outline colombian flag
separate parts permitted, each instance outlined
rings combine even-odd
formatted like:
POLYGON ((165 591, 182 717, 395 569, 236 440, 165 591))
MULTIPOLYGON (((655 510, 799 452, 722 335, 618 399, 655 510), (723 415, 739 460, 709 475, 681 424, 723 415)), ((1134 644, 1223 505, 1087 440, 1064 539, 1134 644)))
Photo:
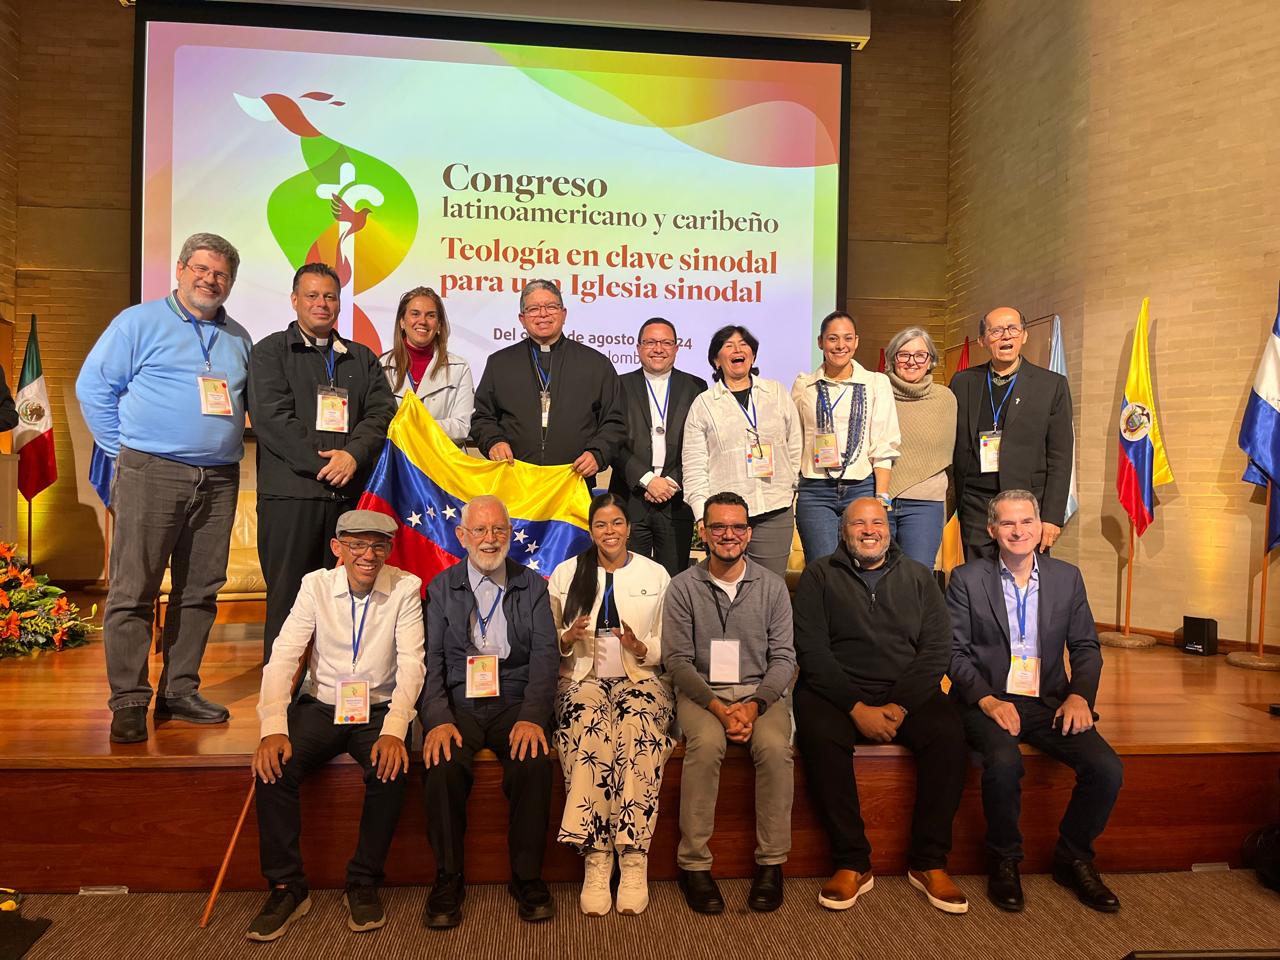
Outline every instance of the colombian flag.
POLYGON ((1130 364, 1123 397, 1119 429, 1119 452, 1116 484, 1119 501, 1130 517, 1137 534, 1141 536, 1154 519, 1154 487, 1172 482, 1173 477, 1160 436, 1150 375, 1147 334, 1149 298, 1144 297, 1134 334, 1130 364))
POLYGON ((424 589, 436 574, 466 557, 455 532, 464 504, 478 495, 496 495, 507 507, 512 519, 511 558, 548 577, 557 564, 581 552, 590 542, 586 521, 591 496, 581 478, 568 466, 540 466, 518 462, 514 464, 477 459, 458 449, 433 419, 418 398, 409 391, 388 428, 388 439, 358 507, 388 514, 400 524, 388 562, 421 577, 424 589))

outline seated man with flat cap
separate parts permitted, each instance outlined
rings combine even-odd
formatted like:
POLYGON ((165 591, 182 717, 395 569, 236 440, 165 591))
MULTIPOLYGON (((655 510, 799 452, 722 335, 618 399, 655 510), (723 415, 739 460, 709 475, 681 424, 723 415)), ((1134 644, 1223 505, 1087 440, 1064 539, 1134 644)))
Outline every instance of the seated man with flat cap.
POLYGON ((268 941, 282 937, 290 924, 311 908, 299 846, 300 825, 299 787, 307 773, 345 751, 364 769, 365 794, 356 850, 347 867, 346 899, 349 929, 360 932, 384 926, 385 917, 377 889, 403 803, 408 761, 405 737, 424 678, 421 579, 384 563, 397 525, 393 519, 375 511, 357 510, 340 515, 330 547, 342 565, 306 574, 263 671, 259 708, 262 738, 253 760, 262 872, 271 886, 269 898, 247 933, 249 940, 268 941), (305 654, 309 676, 300 696, 291 702, 294 681, 305 654))
MULTIPOLYGON (((460 924, 465 893, 463 851, 475 752, 486 747, 496 753, 503 767, 502 787, 509 804, 507 837, 512 879, 507 889, 517 903, 519 918, 532 922, 553 918, 556 908, 541 875, 549 819, 552 772, 546 735, 552 719, 560 660, 558 635, 553 621, 547 584, 539 574, 507 557, 513 528, 505 505, 495 496, 478 496, 464 506, 456 532, 468 558, 435 575, 427 588, 427 680, 418 711, 424 728, 425 799, 428 836, 437 864, 437 877, 429 893, 424 914, 426 927, 442 929, 460 924)), ((492 818, 480 828, 493 830, 492 818)))
POLYGON ((1038 552, 1043 526, 1035 496, 1026 489, 1011 489, 996 494, 988 505, 988 531, 999 549, 995 556, 968 562, 953 571, 947 594, 952 621, 951 695, 958 701, 969 742, 983 756, 982 793, 990 868, 988 898, 1000 909, 1020 912, 1025 904, 1017 866, 1024 856, 1019 826, 1023 764, 1019 744, 1026 743, 1074 769, 1077 780, 1059 829, 1051 873, 1056 882, 1073 890, 1084 905, 1103 912, 1116 912, 1121 904, 1094 868, 1094 841, 1103 832, 1123 781, 1122 761, 1093 726, 1102 659, 1093 618, 1078 567, 1038 552))

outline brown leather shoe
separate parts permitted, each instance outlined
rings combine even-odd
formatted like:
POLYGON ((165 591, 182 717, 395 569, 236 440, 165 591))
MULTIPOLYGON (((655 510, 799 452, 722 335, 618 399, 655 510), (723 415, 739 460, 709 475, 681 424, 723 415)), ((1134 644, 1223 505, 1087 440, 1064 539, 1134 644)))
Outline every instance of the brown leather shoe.
POLYGON ((962 914, 968 912, 968 899, 943 869, 931 870, 908 870, 908 878, 911 885, 925 894, 930 904, 939 910, 954 914, 962 914))
POLYGON ((843 869, 837 871, 821 888, 818 898, 819 905, 832 910, 845 910, 851 908, 860 895, 872 889, 874 885, 874 876, 871 870, 861 873, 851 870, 843 869))

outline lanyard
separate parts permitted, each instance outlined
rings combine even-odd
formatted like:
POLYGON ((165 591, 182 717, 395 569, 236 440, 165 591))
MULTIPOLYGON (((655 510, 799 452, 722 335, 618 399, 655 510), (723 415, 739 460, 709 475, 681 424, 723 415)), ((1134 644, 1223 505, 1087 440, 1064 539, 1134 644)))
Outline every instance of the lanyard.
POLYGON ((212 367, 211 360, 211 354, 217 339, 219 331, 215 321, 203 321, 187 311, 175 295, 171 300, 177 307, 180 313, 191 325, 197 337, 204 360, 204 368, 206 372, 211 371, 212 367), (207 346, 200 328, 208 323, 212 328, 211 334, 207 346))
POLYGON ((366 618, 371 601, 371 594, 366 597, 361 615, 359 627, 357 631, 355 620, 355 595, 350 595, 351 605, 352 633, 352 666, 355 667, 359 652, 366 618))
POLYGON ((539 380, 542 393, 549 393, 552 376, 550 372, 544 372, 541 365, 538 360, 538 350, 537 352, 530 343, 530 350, 534 368, 539 380))
MULTIPOLYGON (((487 629, 494 617, 503 594, 503 588, 499 585, 492 604, 487 615, 480 615, 478 604, 476 610, 477 624, 480 630, 482 641, 487 641, 487 629)), ((480 581, 488 580, 493 583, 487 576, 480 581)))
POLYGON ((838 474, 833 473, 832 468, 823 468, 828 479, 842 480, 851 462, 857 459, 863 445, 866 414, 865 388, 863 384, 854 384, 845 388, 834 404, 830 403, 825 382, 820 380, 817 385, 818 389, 819 403, 817 415, 819 432, 822 428, 822 415, 824 407, 829 411, 830 431, 834 435, 834 410, 846 393, 855 390, 851 402, 845 446, 841 456, 841 466, 838 474))
POLYGON ((668 380, 665 400, 660 404, 657 398, 651 382, 646 376, 645 381, 659 416, 662 425, 665 429, 666 412, 669 405, 670 393, 670 380, 668 380))
POLYGON ((722 637, 727 631, 727 615, 732 606, 732 601, 728 609, 722 608, 721 595, 721 591, 712 581, 707 581, 708 586, 712 594, 717 611, 718 616, 722 629, 722 637))
POLYGON ((1000 415, 1012 394, 1018 375, 1016 372, 1010 381, 1005 394, 998 408, 995 405, 990 367, 988 365, 987 378, 988 395, 993 415, 993 430, 999 430, 1000 415))
MULTIPOLYGON (((334 386, 334 378, 336 362, 336 358, 332 338, 329 344, 329 348, 327 354, 322 354, 326 365, 326 369, 330 387, 334 386)), ((319 347, 316 348, 319 353, 319 347)))
POLYGON ((1022 652, 1022 659, 1026 661, 1026 631, 1027 613, 1031 584, 1029 580, 1025 594, 1020 593, 1015 579, 1012 585, 1015 593, 1015 607, 1020 636, 1020 648, 1022 652))
POLYGON ((846 386, 837 398, 833 404, 830 400, 829 394, 825 383, 819 382, 817 394, 817 406, 816 417, 818 430, 822 433, 824 425, 828 427, 828 432, 835 433, 834 415, 835 410, 851 388, 846 386))
POLYGON ((610 583, 605 591, 602 605, 602 609, 604 616, 605 626, 606 630, 612 626, 609 614, 609 609, 614 593, 614 584, 610 583))
POLYGON ((754 399, 754 387, 753 385, 748 397, 748 401, 751 411, 749 414, 747 406, 739 403, 735 397, 735 403, 741 410, 750 427, 751 432, 758 440, 759 434, 757 427, 758 421, 758 413, 754 399))

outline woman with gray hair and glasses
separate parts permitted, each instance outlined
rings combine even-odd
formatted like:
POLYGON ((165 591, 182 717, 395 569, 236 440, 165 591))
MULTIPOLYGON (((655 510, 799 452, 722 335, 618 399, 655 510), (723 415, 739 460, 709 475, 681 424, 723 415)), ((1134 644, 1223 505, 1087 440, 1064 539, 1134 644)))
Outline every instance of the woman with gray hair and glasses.
POLYGON ((929 333, 919 327, 908 327, 892 337, 886 350, 901 436, 900 452, 892 473, 888 492, 894 506, 890 512, 891 536, 908 556, 932 569, 942 540, 948 484, 947 468, 951 465, 957 418, 957 402, 951 391, 933 381, 932 372, 939 361, 938 351, 929 333))

